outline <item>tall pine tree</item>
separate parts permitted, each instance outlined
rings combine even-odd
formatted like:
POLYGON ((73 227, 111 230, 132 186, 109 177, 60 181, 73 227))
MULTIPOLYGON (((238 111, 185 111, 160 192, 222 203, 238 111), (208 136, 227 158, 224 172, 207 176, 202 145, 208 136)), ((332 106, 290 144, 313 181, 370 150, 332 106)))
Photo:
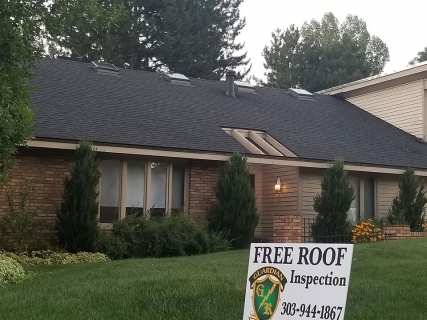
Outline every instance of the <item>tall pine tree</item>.
POLYGON ((98 186, 100 177, 99 162, 92 148, 92 144, 86 141, 81 141, 76 151, 76 159, 71 170, 71 176, 64 181, 64 194, 60 212, 58 216, 56 228, 58 233, 59 244, 65 248, 68 252, 75 253, 81 251, 93 252, 95 248, 95 244, 98 238, 99 233, 98 212, 99 207, 98 198, 98 186))
MULTIPOLYGON (((53 56, 85 61, 98 60, 102 59, 119 67, 128 66, 135 70, 168 71, 206 79, 220 79, 225 73, 227 68, 234 68, 250 64, 246 53, 240 53, 244 45, 235 40, 245 25, 245 20, 240 18, 239 7, 243 0, 82 0, 54 0, 47 26, 50 36, 50 54, 53 56)), ((250 71, 246 70, 243 74, 239 74, 240 79, 250 71)))
POLYGON ((259 218, 257 211, 255 195, 250 183, 250 178, 247 163, 247 159, 238 153, 234 153, 231 157, 229 162, 224 166, 222 170, 216 186, 216 194, 217 202, 211 209, 209 216, 209 226, 210 230, 221 233, 230 241, 233 248, 240 249, 249 247, 253 237, 259 218))
POLYGON ((409 224, 412 231, 420 231, 424 228, 420 227, 424 221, 424 208, 427 203, 427 196, 423 186, 420 182, 418 177, 415 174, 414 170, 409 168, 404 173, 399 180, 398 186, 399 190, 397 196, 393 199, 392 206, 387 217, 390 223, 405 223, 409 224))
POLYGON ((311 227, 312 235, 317 242, 334 242, 339 241, 341 237, 350 234, 351 226, 346 214, 349 211, 351 204, 354 199, 354 189, 349 181, 347 172, 344 168, 344 164, 342 160, 336 160, 326 171, 323 179, 321 183, 321 193, 314 197, 314 210, 318 213, 311 227))

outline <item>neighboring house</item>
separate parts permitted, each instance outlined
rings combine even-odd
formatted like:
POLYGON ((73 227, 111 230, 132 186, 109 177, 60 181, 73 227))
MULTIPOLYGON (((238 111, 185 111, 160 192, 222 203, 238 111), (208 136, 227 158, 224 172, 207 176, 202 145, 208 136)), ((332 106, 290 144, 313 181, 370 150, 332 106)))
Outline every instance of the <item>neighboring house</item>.
MULTIPOLYGON (((42 59, 35 70, 35 76, 31 81, 38 89, 32 94, 30 103, 35 112, 34 139, 18 152, 16 165, 10 172, 12 188, 25 178, 33 179, 36 189, 31 203, 45 224, 46 237, 53 237, 55 219, 61 203, 64 178, 68 175, 77 141, 84 139, 92 141, 101 157, 100 206, 100 222, 107 225, 138 208, 142 210, 152 209, 152 215, 160 215, 182 209, 192 218, 202 217, 215 200, 214 188, 217 181, 220 165, 228 160, 233 151, 246 153, 261 219, 256 234, 274 241, 300 241, 304 217, 314 217, 313 198, 320 190, 320 182, 325 169, 336 158, 344 159, 357 193, 349 214, 352 220, 386 216, 396 192, 398 176, 408 167, 414 167, 420 176, 427 176, 427 145, 415 137, 364 111, 343 99, 323 94, 311 94, 301 90, 285 90, 257 87, 235 81, 232 73, 228 77, 228 83, 185 78, 181 75, 168 75, 123 69, 115 70, 110 66, 51 59, 42 59), (280 190, 274 189, 280 179, 280 190)), ((0 201, 0 209, 6 206, 0 201)))
POLYGON ((360 80, 324 90, 319 92, 320 93, 343 98, 357 106, 403 130, 417 137, 426 141, 427 137, 427 61, 400 71, 389 74, 381 75, 360 80))

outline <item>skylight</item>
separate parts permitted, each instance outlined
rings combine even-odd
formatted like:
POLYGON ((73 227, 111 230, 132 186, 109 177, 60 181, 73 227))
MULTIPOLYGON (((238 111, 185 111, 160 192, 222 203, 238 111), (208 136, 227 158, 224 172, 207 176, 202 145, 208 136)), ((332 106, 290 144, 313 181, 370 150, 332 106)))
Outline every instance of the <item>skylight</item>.
POLYGON ((119 69, 112 64, 96 61, 91 61, 92 65, 97 72, 114 74, 118 74, 119 70, 119 69))
POLYGON ((177 73, 173 73, 171 74, 167 74, 167 75, 173 85, 174 84, 190 86, 190 79, 185 76, 182 74, 177 73))
POLYGON ((267 133, 263 131, 243 129, 226 128, 222 128, 224 131, 235 139, 241 144, 249 151, 253 154, 266 155, 279 156, 296 157, 296 155, 289 150, 272 137, 267 133))
POLYGON ((254 93, 255 93, 255 91, 254 86, 248 83, 239 81, 235 81, 234 83, 237 87, 237 91, 241 92, 254 93))
POLYGON ((289 93, 301 100, 309 100, 313 101, 313 94, 303 89, 293 88, 289 88, 289 93))

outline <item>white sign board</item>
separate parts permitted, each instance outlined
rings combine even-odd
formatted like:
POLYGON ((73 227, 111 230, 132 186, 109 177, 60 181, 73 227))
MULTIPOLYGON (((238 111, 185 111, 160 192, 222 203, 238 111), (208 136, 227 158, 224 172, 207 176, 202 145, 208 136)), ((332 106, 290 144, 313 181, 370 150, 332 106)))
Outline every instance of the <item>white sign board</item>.
POLYGON ((251 245, 247 280, 243 320, 310 319, 335 320, 343 320, 344 318, 353 252, 353 245, 349 244, 288 244, 278 243, 272 244, 260 243, 251 245))

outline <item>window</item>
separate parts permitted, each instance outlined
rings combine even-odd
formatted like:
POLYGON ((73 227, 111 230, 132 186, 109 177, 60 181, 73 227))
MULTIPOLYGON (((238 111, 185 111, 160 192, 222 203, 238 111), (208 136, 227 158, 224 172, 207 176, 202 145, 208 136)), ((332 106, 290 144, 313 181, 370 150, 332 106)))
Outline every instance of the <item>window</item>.
POLYGON ((165 215, 166 211, 166 198, 167 176, 167 168, 166 164, 162 163, 151 163, 151 206, 150 208, 152 217, 160 217, 165 215))
POLYGON ((184 202, 185 196, 184 198, 185 182, 185 165, 173 165, 172 168, 172 206, 171 204, 172 213, 177 213, 184 210, 184 202))
POLYGON ((100 195, 100 223, 111 223, 118 220, 119 216, 120 200, 121 178, 121 162, 114 160, 106 160, 101 162, 101 170, 102 178, 101 176, 100 195))
POLYGON ((348 212, 348 218, 351 222, 355 223, 359 223, 361 219, 373 219, 375 215, 375 178, 365 178, 360 179, 357 177, 349 177, 350 182, 354 188, 354 194, 355 198, 351 204, 350 209, 348 212))
POLYGON ((161 217, 170 212, 174 213, 185 209, 185 194, 187 170, 185 164, 177 164, 131 160, 102 160, 101 165, 100 196, 100 223, 112 223, 126 216, 126 215, 149 211, 152 217, 161 217))
POLYGON ((127 173, 126 196, 126 215, 138 213, 140 211, 144 211, 145 180, 145 163, 136 161, 128 161, 127 164, 127 173))
POLYGON ((350 182, 354 188, 354 199, 351 204, 350 208, 348 212, 348 218, 351 222, 356 223, 358 223, 360 219, 360 183, 359 178, 353 177, 349 177, 350 182))
POLYGON ((375 214, 375 179, 373 178, 369 178, 364 180, 364 219, 373 219, 375 214))

